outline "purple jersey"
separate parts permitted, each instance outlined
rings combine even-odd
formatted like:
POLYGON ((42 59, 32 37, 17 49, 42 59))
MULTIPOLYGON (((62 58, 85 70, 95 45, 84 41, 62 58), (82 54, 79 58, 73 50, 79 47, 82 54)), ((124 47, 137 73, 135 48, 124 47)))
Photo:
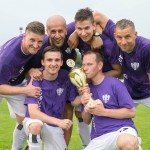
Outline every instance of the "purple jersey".
MULTIPOLYGON (((124 82, 130 94, 133 99, 137 99, 146 98, 150 96, 150 82, 147 73, 150 73, 150 40, 139 36, 136 39, 135 47, 131 53, 128 53, 121 51, 117 45, 117 43, 114 44, 115 49, 120 51, 119 60, 121 65, 122 65, 124 77, 124 82)), ((114 30, 114 23, 110 20, 109 20, 106 26, 107 30, 105 30, 106 34, 110 35, 109 36, 109 37, 114 38, 113 34, 114 30)))
MULTIPOLYGON (((40 111, 52 117, 59 118, 63 118, 64 107, 67 100, 68 101, 73 101, 78 94, 78 92, 75 86, 71 83, 69 78, 68 76, 68 72, 65 70, 60 70, 57 78, 53 81, 49 81, 44 79, 41 81, 33 81, 33 85, 40 87, 42 90, 41 95, 37 98, 30 97, 26 97, 25 104, 38 104, 40 111)), ((26 117, 29 117, 29 114, 27 109, 26 117)))
MULTIPOLYGON (((33 55, 27 55, 23 54, 22 50, 21 49, 21 44, 23 37, 23 35, 22 35, 15 37, 10 40, 0 47, 0 80, 0 84, 4 84, 17 85, 21 83, 24 80, 25 76, 25 72, 29 70, 30 67, 32 67, 32 61, 33 55)), ((39 50, 38 54, 41 50, 42 52, 43 47, 39 50)))
MULTIPOLYGON (((117 79, 113 77, 107 76, 105 76, 104 80, 99 85, 95 85, 89 84, 93 99, 100 99, 106 109, 114 109, 127 108, 129 109, 134 107, 134 105, 132 99, 129 94, 126 88, 122 82, 117 79)), ((120 119, 105 117, 101 116, 97 116, 93 115, 92 118, 92 126, 91 137, 92 139, 107 133, 115 131, 121 128, 122 127, 129 126, 135 128, 132 119, 128 118, 120 119)))
MULTIPOLYGON (((103 41, 103 45, 101 49, 100 50, 102 54, 104 57, 104 61, 103 72, 105 72, 109 71, 113 69, 112 66, 112 64, 119 64, 118 58, 119 56, 119 50, 117 53, 115 50, 115 53, 113 48, 112 50, 113 46, 113 40, 112 40, 108 37, 107 36, 105 33, 106 32, 103 32, 101 37, 103 41)), ((78 48, 80 51, 83 57, 83 54, 87 51, 91 49, 91 46, 88 44, 82 41, 80 37, 79 39, 79 43, 78 48)), ((73 22, 69 24, 68 23, 68 27, 70 30, 71 31, 75 30, 75 23, 73 22)), ((69 33, 68 33, 69 35, 71 34, 69 33)))

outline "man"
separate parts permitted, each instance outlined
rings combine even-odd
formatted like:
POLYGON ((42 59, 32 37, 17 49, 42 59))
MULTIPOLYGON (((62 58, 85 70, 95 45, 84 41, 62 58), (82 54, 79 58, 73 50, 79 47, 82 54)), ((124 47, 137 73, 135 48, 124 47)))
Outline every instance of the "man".
POLYGON ((15 128, 13 136, 13 139, 12 150, 20 150, 24 144, 25 136, 23 129, 22 121, 24 117, 26 109, 24 105, 24 95, 32 96, 33 97, 37 97, 40 93, 41 89, 32 85, 32 81, 26 86, 25 76, 30 67, 32 67, 32 60, 33 56, 37 53, 42 50, 42 44, 44 47, 43 40, 44 42, 45 29, 43 24, 39 22, 35 21, 30 23, 29 23, 26 28, 25 33, 16 37, 13 38, 0 47, 0 99, 5 98, 13 109, 16 115, 16 118, 18 123, 15 128))
POLYGON ((138 150, 139 142, 138 144, 137 132, 133 122, 131 118, 135 117, 135 110, 133 102, 123 83, 114 77, 106 76, 102 72, 103 63, 103 59, 101 55, 98 51, 87 51, 83 57, 83 62, 82 67, 87 77, 91 82, 89 85, 90 89, 91 93, 86 93, 88 92, 83 92, 83 96, 81 97, 81 101, 85 107, 82 113, 82 116, 85 122, 89 124, 92 121, 91 141, 85 150, 96 150, 103 149, 110 150, 108 149, 115 150, 130 149, 134 150, 138 150), (86 105, 91 97, 92 92, 92 99, 98 99, 102 102, 100 104, 93 107, 86 106, 86 105))
MULTIPOLYGON (((75 15, 75 25, 72 23, 68 25, 70 28, 75 26, 75 30, 74 34, 76 34, 79 38, 79 43, 78 47, 82 55, 88 50, 92 48, 91 47, 93 48, 93 39, 96 40, 101 38, 103 42, 103 44, 99 50, 100 51, 101 51, 104 57, 104 61, 103 72, 107 75, 116 77, 120 77, 122 73, 121 65, 120 65, 118 60, 119 52, 119 51, 114 52, 114 49, 112 49, 113 44, 113 40, 109 39, 106 34, 103 33, 103 31, 101 35, 100 32, 97 36, 96 28, 97 30, 96 24, 95 24, 92 12, 89 8, 84 8, 86 9, 80 9, 75 15)), ((79 121, 82 119, 81 116, 79 109, 76 111, 76 115, 79 119, 80 117, 79 121)), ((71 35, 74 36, 76 35, 71 35)))
MULTIPOLYGON (((68 40, 69 35, 73 32, 72 28, 67 27, 65 19, 61 16, 57 15, 55 15, 48 18, 46 24, 46 28, 48 35, 47 40, 46 38, 47 44, 48 45, 53 45, 61 49, 62 52, 64 57, 63 58, 63 64, 61 68, 66 70, 70 70, 66 62, 69 59, 75 59, 75 51, 70 51, 70 49, 67 42, 68 40)), ((89 143, 90 139, 90 131, 87 125, 82 121, 79 126, 81 132, 79 132, 80 135, 83 134, 81 139, 83 144, 83 145, 87 145, 89 143), (83 132, 84 130, 84 134, 83 132)), ((67 102, 65 108, 65 110, 64 117, 69 119, 72 120, 73 114, 73 108, 70 104, 70 102, 67 102)), ((29 74, 37 79, 41 79, 42 78, 41 73, 42 72, 38 70, 40 69, 31 69, 29 74)), ((71 137, 72 131, 72 126, 69 130, 65 131, 65 139, 68 146, 71 137)), ((36 55, 35 60, 37 60, 39 61, 41 56, 41 53, 38 58, 38 59, 36 55)), ((36 63, 34 67, 35 68, 39 67, 36 63)))
POLYGON ((42 143, 41 138, 43 139, 44 143, 44 149, 47 150, 66 150, 67 148, 64 138, 63 131, 62 129, 67 130, 72 126, 72 121, 68 119, 63 119, 63 117, 64 107, 67 100, 71 102, 71 104, 75 105, 75 106, 80 104, 81 103, 79 95, 77 98, 78 92, 76 88, 76 87, 72 85, 68 76, 68 72, 65 70, 60 69, 63 64, 63 56, 61 50, 58 48, 53 46, 49 46, 44 49, 41 62, 43 67, 44 67, 43 74, 43 79, 39 81, 37 80, 33 81, 33 85, 34 85, 42 89, 42 91, 39 97, 35 98, 28 96, 25 101, 25 104, 27 104, 27 110, 26 117, 24 121, 24 127, 26 132, 28 136, 28 141, 29 149, 32 150, 41 150, 42 148, 42 143))
MULTIPOLYGON (((103 44, 99 50, 100 50, 104 57, 104 63, 103 72, 107 75, 113 76, 116 77, 120 77, 122 72, 121 67, 118 60, 119 52, 119 51, 113 49, 113 40, 110 39, 106 34, 101 31, 103 33, 100 33, 96 32, 97 28, 99 29, 94 21, 93 15, 92 11, 88 8, 84 8, 86 9, 79 9, 77 13, 75 15, 75 29, 76 29, 74 33, 76 35, 78 35, 79 39, 79 43, 78 47, 82 55, 88 50, 92 48, 90 47, 93 47, 93 38, 94 40, 98 38, 99 39, 101 38, 103 42, 103 44)), ((69 27, 72 28, 74 27, 74 23, 70 23, 69 27)))
POLYGON ((94 12, 95 20, 98 23, 104 28, 104 32, 108 35, 108 37, 114 40, 114 48, 120 50, 119 60, 121 65, 122 65, 123 70, 124 82, 136 106, 139 104, 142 104, 148 107, 150 107, 150 64, 148 60, 150 59, 150 40, 143 37, 137 35, 137 32, 136 32, 134 23, 132 21, 125 19, 123 19, 117 22, 116 25, 108 18, 104 15, 99 12, 94 12))

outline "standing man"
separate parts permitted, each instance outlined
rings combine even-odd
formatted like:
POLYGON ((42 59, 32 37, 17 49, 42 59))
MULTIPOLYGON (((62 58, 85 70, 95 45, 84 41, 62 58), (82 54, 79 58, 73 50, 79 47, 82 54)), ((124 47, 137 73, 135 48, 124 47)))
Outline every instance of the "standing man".
POLYGON ((23 129, 22 121, 24 118, 26 108, 24 105, 24 101, 25 95, 36 97, 40 94, 41 89, 32 85, 32 81, 26 86, 25 76, 30 67, 32 67, 32 61, 33 55, 36 55, 40 50, 41 52, 44 46, 43 41, 44 41, 45 29, 43 24, 39 22, 35 21, 30 23, 29 23, 26 28, 25 33, 19 36, 13 38, 0 47, 0 99, 5 98, 11 106, 13 109, 16 115, 17 122, 18 122, 15 128, 13 135, 13 139, 12 150, 20 150, 24 144, 25 136, 23 129))
POLYGON ((41 139, 43 139, 44 143, 44 150, 67 150, 66 141, 65 143, 63 131, 62 129, 67 130, 72 126, 72 121, 68 119, 63 119, 63 117, 64 107, 67 100, 71 102, 71 104, 75 105, 76 106, 80 104, 81 104, 80 97, 75 97, 79 94, 75 86, 71 84, 70 80, 68 76, 68 72, 65 70, 60 69, 63 64, 63 56, 61 50, 58 48, 53 46, 49 46, 44 49, 42 56, 42 60, 41 63, 44 68, 43 73, 43 79, 39 81, 37 80, 33 81, 33 85, 38 87, 42 89, 42 91, 39 97, 38 98, 34 98, 29 96, 27 97, 25 103, 27 106, 27 110, 26 117, 24 121, 24 127, 26 132, 28 136, 28 141, 29 149, 32 150, 41 150, 42 148, 42 143, 41 139))
POLYGON ((83 57, 83 62, 82 67, 87 77, 92 82, 89 85, 91 93, 83 92, 83 96, 81 97, 81 101, 85 107, 82 113, 82 116, 85 122, 89 124, 92 121, 91 141, 85 150, 97 150, 101 149, 110 150, 138 150, 139 144, 137 136, 137 132, 133 122, 131 118, 135 117, 135 110, 133 102, 126 88, 122 82, 115 78, 110 76, 105 76, 102 72, 103 63, 103 59, 101 55, 98 51, 87 51, 83 57), (87 105, 91 96, 92 92, 92 98, 96 100, 97 99, 101 101, 100 104, 93 107, 87 105))
POLYGON ((114 40, 114 47, 117 51, 118 48, 120 51, 119 59, 120 63, 122 66, 123 70, 124 82, 134 102, 135 106, 139 105, 137 104, 142 104, 150 108, 150 61, 147 60, 150 60, 150 40, 140 36, 138 36, 135 27, 134 23, 132 21, 125 19, 123 19, 117 22, 116 25, 108 18, 104 15, 99 12, 95 11, 94 14, 95 21, 99 24, 104 28, 104 32, 108 35, 108 37, 114 40))

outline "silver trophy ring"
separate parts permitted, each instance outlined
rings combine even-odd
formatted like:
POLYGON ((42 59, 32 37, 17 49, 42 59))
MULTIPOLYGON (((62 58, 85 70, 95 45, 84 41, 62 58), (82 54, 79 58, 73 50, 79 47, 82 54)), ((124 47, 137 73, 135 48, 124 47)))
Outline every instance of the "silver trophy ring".
POLYGON ((75 65, 75 61, 72 59, 67 59, 66 63, 69 67, 73 68, 75 65))

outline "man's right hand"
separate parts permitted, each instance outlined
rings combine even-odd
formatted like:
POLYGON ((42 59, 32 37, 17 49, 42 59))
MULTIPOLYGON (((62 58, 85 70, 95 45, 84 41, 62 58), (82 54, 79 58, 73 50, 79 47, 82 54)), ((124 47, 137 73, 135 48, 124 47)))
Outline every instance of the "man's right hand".
POLYGON ((68 119, 60 119, 59 123, 58 121, 58 126, 63 129, 66 130, 68 130, 72 125, 72 121, 68 119))
POLYGON ((35 97, 36 98, 40 95, 41 91, 41 89, 42 88, 38 87, 32 85, 33 78, 32 77, 29 83, 25 88, 25 94, 28 96, 35 97))

